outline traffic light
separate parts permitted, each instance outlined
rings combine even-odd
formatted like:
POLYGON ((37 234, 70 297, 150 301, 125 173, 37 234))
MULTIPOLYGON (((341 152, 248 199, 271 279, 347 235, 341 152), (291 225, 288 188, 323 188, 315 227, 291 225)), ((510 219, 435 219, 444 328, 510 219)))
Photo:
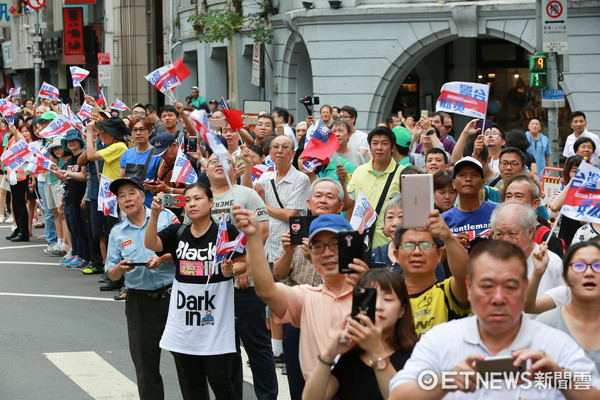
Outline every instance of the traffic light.
POLYGON ((529 85, 531 88, 542 89, 548 89, 547 76, 547 69, 548 53, 537 53, 529 56, 529 67, 530 71, 529 78, 529 85))

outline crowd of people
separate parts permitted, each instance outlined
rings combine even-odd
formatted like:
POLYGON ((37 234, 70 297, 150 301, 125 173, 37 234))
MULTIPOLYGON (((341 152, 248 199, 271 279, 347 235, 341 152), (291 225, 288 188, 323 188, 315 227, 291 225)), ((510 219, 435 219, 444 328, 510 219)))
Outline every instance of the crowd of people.
POLYGON ((572 134, 566 139, 561 190, 550 199, 542 192, 543 169, 551 165, 551 149, 539 119, 529 120, 527 131, 505 130, 496 124, 482 131, 472 119, 455 138, 452 116, 444 113, 416 116, 392 115, 368 133, 356 129, 357 109, 322 105, 318 114, 294 125, 293 117, 284 107, 259 113, 254 124, 234 131, 216 101, 206 102, 196 87, 186 100, 156 109, 152 104, 135 104, 127 116, 99 107, 93 97, 84 98, 94 109, 83 130, 69 129, 65 135, 46 139, 39 133, 64 110, 56 101, 24 101, 12 124, 1 123, 4 152, 23 138, 31 147, 48 150, 52 167, 36 175, 26 165, 14 172, 5 168, 0 191, 0 220, 14 225, 9 242, 30 241, 33 225, 44 226, 45 254, 61 257, 58 263, 87 275, 100 275, 100 290, 118 290, 114 300, 125 300, 129 346, 141 400, 165 398, 160 368, 161 348, 173 354, 183 399, 208 399, 209 385, 217 399, 241 399, 243 387, 241 345, 247 353, 257 399, 278 398, 276 367, 284 369, 292 399, 379 399, 460 398, 475 391, 475 397, 600 399, 600 224, 562 217, 555 230, 550 216, 561 209, 578 166, 585 160, 595 165, 600 157, 600 138, 586 130, 585 114, 575 111, 571 117, 572 134), (434 208, 421 228, 403 227, 402 175, 432 174, 434 208), (359 191, 365 195, 378 217, 368 231, 364 256, 340 266, 338 232, 355 230, 350 221, 359 191), (307 133, 319 118, 337 139, 340 148, 324 163, 312 171, 303 164, 307 133), (487 360, 503 358, 524 374, 514 386, 505 376, 494 389, 483 388, 478 374, 487 360), (189 116, 198 108, 206 113, 228 155, 217 154, 202 140, 189 116), (374 320, 363 314, 350 316, 355 289, 363 287, 376 289, 374 320), (180 151, 198 175, 197 182, 187 185, 174 178, 175 162, 180 151), (118 205, 117 216, 105 214, 99 201, 100 182, 107 177, 118 205), (295 217, 313 216, 302 242, 291 240, 300 227, 295 217), (224 257, 217 249, 225 237, 236 246, 224 257), (234 242, 244 234, 248 243, 234 242))

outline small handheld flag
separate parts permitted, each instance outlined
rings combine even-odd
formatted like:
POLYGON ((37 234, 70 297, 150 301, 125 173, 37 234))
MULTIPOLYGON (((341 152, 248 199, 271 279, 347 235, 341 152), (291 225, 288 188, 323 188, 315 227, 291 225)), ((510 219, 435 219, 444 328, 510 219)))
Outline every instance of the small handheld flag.
POLYGON ((83 89, 81 85, 81 82, 89 75, 90 71, 88 71, 82 68, 75 66, 71 66, 70 69, 71 74, 73 83, 73 87, 80 87, 83 89))
POLYGON ((112 109, 114 109, 122 111, 128 111, 129 109, 126 104, 119 100, 120 99, 115 99, 115 101, 111 104, 109 108, 112 109))
POLYGON ((59 100, 60 95, 59 90, 59 89, 45 82, 44 81, 38 93, 38 97, 53 100, 59 100))

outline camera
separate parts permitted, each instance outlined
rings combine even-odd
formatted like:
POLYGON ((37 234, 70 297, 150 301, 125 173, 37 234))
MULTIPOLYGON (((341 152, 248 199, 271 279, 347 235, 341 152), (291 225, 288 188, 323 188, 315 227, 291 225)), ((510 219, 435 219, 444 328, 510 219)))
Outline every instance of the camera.
POLYGON ((305 96, 299 100, 305 107, 307 111, 308 114, 311 115, 313 114, 312 106, 314 105, 318 105, 320 100, 319 97, 311 96, 305 96))
POLYGON ((318 105, 320 101, 319 97, 311 96, 305 96, 299 100, 300 102, 301 103, 306 106, 318 105))

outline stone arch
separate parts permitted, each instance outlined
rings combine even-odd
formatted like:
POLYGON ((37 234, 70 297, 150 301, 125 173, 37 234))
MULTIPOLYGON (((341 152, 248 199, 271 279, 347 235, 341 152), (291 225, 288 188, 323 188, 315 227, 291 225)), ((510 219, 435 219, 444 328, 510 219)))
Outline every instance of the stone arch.
POLYGON ((284 48, 285 48, 281 63, 281 69, 279 72, 279 81, 281 86, 279 92, 281 105, 287 108, 295 117, 295 121, 304 120, 307 114, 305 108, 300 106, 299 98, 313 94, 313 82, 311 62, 307 47, 301 34, 296 29, 290 29, 290 34, 284 48))
POLYGON ((390 112, 395 96, 405 78, 425 56, 435 49, 457 39, 465 37, 476 38, 495 38, 502 39, 518 45, 530 52, 535 52, 535 19, 531 20, 526 19, 515 21, 486 21, 485 33, 475 33, 471 35, 464 35, 454 27, 450 20, 450 29, 436 32, 429 32, 424 35, 416 35, 417 40, 400 54, 391 64, 382 77, 374 93, 368 117, 368 126, 375 126, 381 118, 390 112))

